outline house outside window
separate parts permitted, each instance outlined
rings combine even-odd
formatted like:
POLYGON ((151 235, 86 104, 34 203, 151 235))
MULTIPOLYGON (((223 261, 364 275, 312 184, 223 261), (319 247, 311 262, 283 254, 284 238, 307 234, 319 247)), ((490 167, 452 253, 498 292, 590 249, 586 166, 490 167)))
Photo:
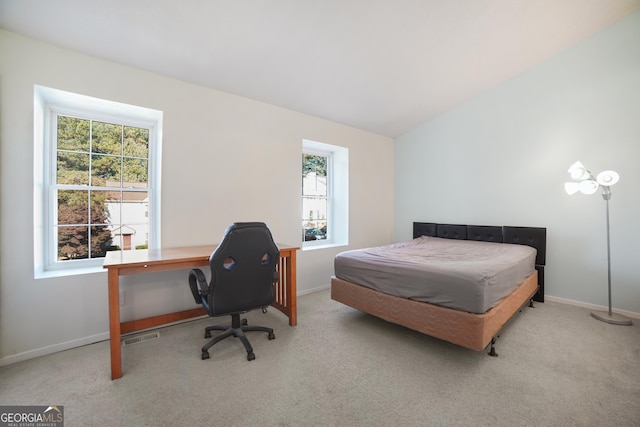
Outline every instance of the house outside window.
POLYGON ((159 247, 159 171, 161 112, 36 86, 36 119, 35 146, 36 150, 35 173, 36 190, 34 195, 36 224, 35 251, 35 277, 46 277, 53 272, 57 274, 74 274, 101 266, 107 251, 159 247))

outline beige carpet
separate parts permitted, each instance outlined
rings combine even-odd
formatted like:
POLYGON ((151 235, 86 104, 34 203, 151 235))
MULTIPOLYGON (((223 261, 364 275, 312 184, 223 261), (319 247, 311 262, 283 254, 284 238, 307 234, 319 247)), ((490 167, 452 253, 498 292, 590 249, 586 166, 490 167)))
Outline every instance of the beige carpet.
POLYGON ((161 329, 159 338, 122 348, 124 377, 111 382, 108 341, 0 368, 0 405, 64 405, 66 426, 388 426, 640 426, 640 321, 629 327, 609 325, 589 317, 589 310, 550 302, 523 309, 503 331, 497 345, 498 358, 467 350, 380 320, 330 300, 328 290, 298 298, 298 327, 288 327, 286 317, 273 308, 266 315, 255 311, 248 315, 249 323, 275 327, 276 340, 269 341, 265 333, 249 333, 257 359, 249 362, 240 341, 230 338, 211 348, 211 360, 199 360, 204 326, 227 319, 205 319, 161 329))

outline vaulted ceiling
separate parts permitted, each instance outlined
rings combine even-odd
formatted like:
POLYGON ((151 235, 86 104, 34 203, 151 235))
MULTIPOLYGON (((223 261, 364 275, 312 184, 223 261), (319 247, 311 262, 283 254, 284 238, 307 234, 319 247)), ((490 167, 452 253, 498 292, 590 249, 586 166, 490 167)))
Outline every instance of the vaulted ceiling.
POLYGON ((0 0, 0 27, 63 47, 171 77, 276 105, 391 137, 395 137, 548 59, 622 18, 640 9, 640 0, 211 0, 0 0))

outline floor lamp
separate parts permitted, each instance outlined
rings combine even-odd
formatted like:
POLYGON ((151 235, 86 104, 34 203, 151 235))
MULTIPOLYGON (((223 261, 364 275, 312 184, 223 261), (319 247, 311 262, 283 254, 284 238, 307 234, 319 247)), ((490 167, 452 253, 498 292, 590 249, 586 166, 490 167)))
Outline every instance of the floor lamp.
POLYGON ((565 190, 570 196, 578 192, 585 194, 594 194, 601 185, 602 189, 602 196, 606 203, 606 225, 607 247, 608 275, 608 312, 600 311, 593 311, 591 314, 594 318, 611 324, 622 325, 632 325, 632 320, 626 317, 612 312, 611 281, 610 233, 609 230, 609 201, 611 197, 611 191, 610 187, 619 181, 619 176, 617 172, 609 170, 601 172, 595 177, 580 161, 576 161, 568 170, 574 182, 565 182, 565 190))

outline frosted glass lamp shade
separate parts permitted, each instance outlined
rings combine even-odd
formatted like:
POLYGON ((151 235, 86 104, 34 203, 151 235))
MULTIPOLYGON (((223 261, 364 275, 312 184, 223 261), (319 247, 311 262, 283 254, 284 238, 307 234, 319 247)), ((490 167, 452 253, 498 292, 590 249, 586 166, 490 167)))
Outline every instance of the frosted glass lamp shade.
POLYGON ((578 180, 582 180, 590 178, 591 176, 590 172, 588 171, 580 161, 576 161, 575 163, 571 165, 568 171, 570 174, 572 179, 578 180))
POLYGON ((579 190, 584 194, 589 195, 595 193, 597 190, 599 185, 596 181, 588 179, 583 181, 579 183, 579 190))
POLYGON ((564 186, 565 190, 568 195, 572 195, 576 193, 580 190, 580 183, 578 182, 565 182, 564 186))
POLYGON ((603 171, 598 174, 596 179, 597 179, 598 184, 602 185, 603 186, 611 186, 615 184, 619 181, 619 175, 616 171, 606 170, 608 171, 603 171))

